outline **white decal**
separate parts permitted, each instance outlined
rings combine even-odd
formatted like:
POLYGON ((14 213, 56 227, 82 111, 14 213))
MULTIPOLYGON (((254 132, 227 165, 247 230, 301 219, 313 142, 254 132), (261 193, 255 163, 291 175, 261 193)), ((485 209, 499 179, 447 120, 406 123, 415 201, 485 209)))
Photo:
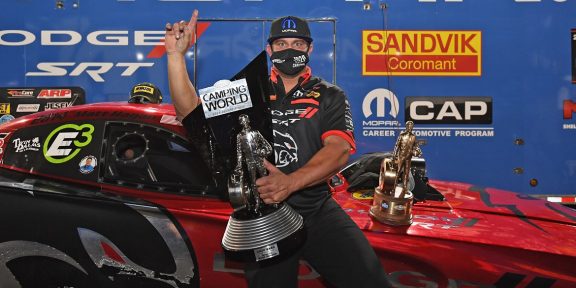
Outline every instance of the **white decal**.
POLYGON ((36 137, 31 140, 22 140, 19 138, 17 138, 12 141, 14 145, 15 151, 17 153, 19 153, 27 151, 38 151, 41 147, 40 140, 39 142, 39 137, 36 137))
POLYGON ((105 82, 105 81, 101 74, 107 73, 114 67, 126 67, 120 75, 126 77, 128 76, 132 76, 137 69, 141 67, 152 67, 155 63, 136 63, 132 62, 123 63, 101 62, 79 62, 77 67, 75 62, 39 62, 36 67, 39 71, 26 72, 25 76, 78 76, 85 72, 87 74, 96 82, 105 82), (75 67, 68 75, 68 69, 63 67, 75 67))
POLYGON ((387 89, 382 88, 378 88, 371 91, 364 97, 362 109, 365 117, 368 118, 373 114, 371 108, 372 104, 376 99, 376 117, 385 117, 386 100, 390 103, 390 109, 389 113, 392 117, 396 118, 398 114, 399 110, 399 103, 398 99, 394 93, 387 89))
POLYGON ((16 112, 28 113, 29 112, 38 112, 40 108, 40 104, 19 104, 16 109, 16 112))
POLYGON ((251 99, 246 79, 241 79, 235 81, 221 80, 216 82, 214 86, 205 88, 199 90, 200 96, 202 100, 202 105, 206 119, 209 118, 245 109, 252 107, 251 99))

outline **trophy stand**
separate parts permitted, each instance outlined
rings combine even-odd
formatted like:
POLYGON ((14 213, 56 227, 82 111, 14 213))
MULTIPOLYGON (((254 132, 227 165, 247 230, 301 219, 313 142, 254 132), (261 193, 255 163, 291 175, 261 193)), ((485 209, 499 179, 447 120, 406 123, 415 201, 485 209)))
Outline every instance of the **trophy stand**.
POLYGON ((250 128, 248 115, 240 115, 239 119, 242 129, 236 136, 236 166, 230 176, 228 183, 229 198, 234 211, 229 220, 222 241, 222 246, 227 258, 238 261, 266 263, 276 261, 292 254, 302 246, 306 237, 303 227, 303 218, 286 203, 272 204, 265 204, 259 196, 255 183, 257 178, 268 175, 262 161, 272 152, 272 147, 258 131, 250 128))
POLYGON ((380 173, 379 184, 375 189, 373 203, 370 209, 370 215, 376 220, 385 224, 397 226, 402 225, 410 225, 412 222, 412 214, 413 196, 409 186, 411 175, 410 171, 411 161, 413 156, 420 157, 422 153, 419 147, 414 134, 412 133, 413 125, 411 120, 406 123, 406 129, 399 135, 391 158, 386 158, 382 161, 380 173))

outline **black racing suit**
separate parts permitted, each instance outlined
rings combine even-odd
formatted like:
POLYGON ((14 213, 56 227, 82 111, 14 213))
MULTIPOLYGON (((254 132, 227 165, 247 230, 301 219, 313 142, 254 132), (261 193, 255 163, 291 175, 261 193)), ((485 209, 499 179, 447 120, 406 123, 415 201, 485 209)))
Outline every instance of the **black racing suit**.
MULTIPOLYGON (((297 276, 300 257, 305 260, 329 283, 337 287, 389 287, 386 275, 377 256, 361 230, 331 197, 327 182, 295 192, 287 199, 287 203, 304 217, 307 231, 307 240, 302 249, 292 257, 278 264, 265 267, 250 265, 244 270, 250 287, 297 287, 297 276)), ((280 79, 272 68, 271 81, 275 94, 271 98, 275 158, 276 166, 283 172, 288 174, 305 165, 323 146, 323 139, 334 134, 349 142, 354 152, 353 124, 348 101, 344 92, 338 87, 312 75, 309 66, 306 71, 299 80, 299 84, 287 94, 280 79)))

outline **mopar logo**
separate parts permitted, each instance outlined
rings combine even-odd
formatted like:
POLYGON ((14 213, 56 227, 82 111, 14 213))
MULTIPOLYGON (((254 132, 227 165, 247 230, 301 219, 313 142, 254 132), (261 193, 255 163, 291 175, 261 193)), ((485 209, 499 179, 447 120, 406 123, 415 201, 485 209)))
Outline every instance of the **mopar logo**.
POLYGON ((410 120, 417 124, 492 124, 492 97, 406 97, 405 113, 406 117, 406 121, 410 120))
POLYGON ((282 24, 282 28, 283 30, 292 29, 296 29, 296 24, 294 20, 290 18, 286 18, 288 19, 283 20, 282 24))
POLYGON ((378 88, 369 92, 365 97, 363 101, 362 108, 365 118, 372 116, 373 112, 372 108, 373 106, 373 102, 376 102, 376 116, 381 118, 386 117, 385 113, 386 107, 386 103, 388 102, 390 106, 389 111, 389 115, 395 118, 397 117, 399 110, 399 103, 398 99, 394 93, 387 89, 382 88, 378 88))
POLYGON ((53 130, 46 139, 43 146, 43 154, 47 161, 56 164, 64 163, 75 157, 80 151, 84 147, 91 143, 94 130, 94 126, 90 124, 77 125, 73 124, 65 124, 53 130))

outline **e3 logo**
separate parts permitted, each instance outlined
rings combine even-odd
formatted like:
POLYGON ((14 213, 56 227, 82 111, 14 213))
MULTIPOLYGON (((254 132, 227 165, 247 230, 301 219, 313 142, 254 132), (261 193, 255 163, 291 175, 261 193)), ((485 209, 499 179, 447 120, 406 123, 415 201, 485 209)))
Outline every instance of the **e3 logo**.
POLYGON ((80 152, 81 148, 91 143, 94 130, 94 126, 90 124, 77 125, 73 124, 67 124, 58 127, 51 132, 46 139, 43 146, 43 153, 46 160, 52 163, 57 164, 65 163, 76 156, 80 152))

